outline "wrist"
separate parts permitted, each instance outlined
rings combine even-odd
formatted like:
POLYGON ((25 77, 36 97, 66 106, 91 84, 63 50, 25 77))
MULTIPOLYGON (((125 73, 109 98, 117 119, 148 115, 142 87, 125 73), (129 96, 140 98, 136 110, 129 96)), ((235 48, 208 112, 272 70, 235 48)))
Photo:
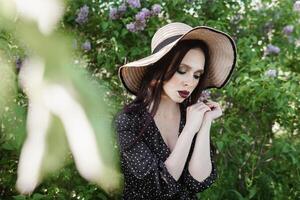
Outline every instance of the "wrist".
POLYGON ((196 131, 192 129, 187 126, 186 125, 183 129, 183 132, 185 132, 189 135, 193 136, 199 131, 196 131))
POLYGON ((206 115, 205 115, 203 119, 203 123, 212 123, 213 121, 214 120, 210 117, 206 115))

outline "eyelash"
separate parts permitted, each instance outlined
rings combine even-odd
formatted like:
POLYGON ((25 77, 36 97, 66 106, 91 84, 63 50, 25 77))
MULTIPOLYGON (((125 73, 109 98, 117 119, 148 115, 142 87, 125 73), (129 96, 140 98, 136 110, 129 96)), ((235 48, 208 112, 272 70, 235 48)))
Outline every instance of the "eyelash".
MULTIPOLYGON (((185 74, 187 72, 183 72, 179 70, 176 71, 180 74, 185 74)), ((196 79, 200 79, 200 76, 195 75, 194 78, 196 79)))

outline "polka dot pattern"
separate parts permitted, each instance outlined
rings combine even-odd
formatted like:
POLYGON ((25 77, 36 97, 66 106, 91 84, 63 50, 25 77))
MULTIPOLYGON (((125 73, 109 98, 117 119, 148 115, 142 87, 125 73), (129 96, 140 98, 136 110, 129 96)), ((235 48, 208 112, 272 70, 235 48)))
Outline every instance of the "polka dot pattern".
MULTIPOLYGON (((203 191, 212 185, 217 178, 217 171, 213 157, 214 152, 213 152, 211 147, 212 172, 204 181, 200 182, 193 178, 189 172, 187 164, 191 157, 193 148, 195 144, 195 136, 182 174, 177 182, 168 171, 164 163, 170 154, 170 150, 164 142, 156 125, 152 116, 150 124, 146 129, 142 139, 135 143, 132 148, 125 150, 125 147, 131 143, 137 136, 141 127, 143 126, 142 122, 149 118, 150 114, 145 108, 135 113, 120 113, 117 117, 115 123, 116 123, 117 137, 120 148, 121 168, 124 175, 125 183, 122 198, 123 200, 144 199, 182 199, 186 200, 193 199, 197 199, 196 194, 203 191)), ((183 129, 185 124, 185 115, 186 111, 181 105, 181 110, 180 133, 183 129)))

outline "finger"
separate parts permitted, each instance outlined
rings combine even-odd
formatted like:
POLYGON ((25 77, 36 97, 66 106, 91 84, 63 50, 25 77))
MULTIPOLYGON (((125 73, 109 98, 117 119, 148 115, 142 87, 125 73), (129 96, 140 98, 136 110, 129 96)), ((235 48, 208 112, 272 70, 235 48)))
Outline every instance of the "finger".
POLYGON ((198 102, 200 103, 196 103, 195 106, 196 108, 206 105, 202 102, 198 102))
POLYGON ((206 100, 209 102, 215 102, 213 100, 209 99, 206 100))
POLYGON ((200 109, 205 108, 209 108, 209 106, 205 104, 202 104, 196 107, 196 108, 200 109))
POLYGON ((202 107, 198 109, 202 111, 203 110, 209 110, 210 112, 211 108, 207 106, 204 107, 202 107))
POLYGON ((214 105, 218 104, 218 103, 211 100, 208 100, 206 104, 214 104, 214 105))
POLYGON ((210 100, 209 101, 208 100, 206 104, 216 104, 218 103, 210 100))
POLYGON ((215 109, 217 107, 213 105, 209 105, 207 106, 211 109, 215 109))
POLYGON ((219 104, 214 102, 215 103, 207 103, 206 105, 217 107, 219 107, 219 104))
POLYGON ((201 112, 206 113, 207 112, 211 112, 211 109, 207 108, 209 109, 202 109, 201 112))

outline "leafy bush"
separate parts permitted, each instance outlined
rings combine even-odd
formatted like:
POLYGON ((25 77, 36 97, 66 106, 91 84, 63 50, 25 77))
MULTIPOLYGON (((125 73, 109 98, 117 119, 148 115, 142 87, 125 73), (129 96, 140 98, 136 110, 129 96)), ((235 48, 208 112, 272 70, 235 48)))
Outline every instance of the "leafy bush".
MULTIPOLYGON (((110 106, 112 115, 133 97, 123 89, 117 75, 118 67, 127 62, 149 55, 151 38, 157 29, 168 22, 181 21, 193 26, 202 25, 214 27, 230 34, 236 42, 238 51, 238 64, 229 84, 222 90, 210 89, 211 98, 220 103, 224 111, 223 117, 214 123, 211 132, 213 142, 217 147, 217 164, 219 178, 213 187, 198 195, 205 199, 300 199, 299 172, 300 168, 299 149, 300 77, 300 1, 283 0, 279 1, 270 0, 218 1, 213 0, 193 1, 176 0, 172 1, 137 1, 132 0, 107 2, 78 0, 80 1, 68 1, 67 8, 59 29, 73 33, 76 37, 74 44, 74 62, 88 62, 87 67, 101 86, 107 89, 105 99, 110 106)), ((31 196, 18 195, 14 189, 19 150, 24 135, 15 135, 21 131, 13 131, 2 124, 15 124, 17 129, 24 130, 24 122, 13 116, 25 116, 26 110, 26 99, 20 90, 17 100, 19 105, 12 113, 8 112, 2 119, 1 135, 0 141, 1 163, 0 196, 4 199, 10 198, 19 199, 82 199, 109 198, 102 190, 79 177, 72 163, 41 184, 31 196)), ((19 48, 12 48, 14 42, 6 32, 6 37, 1 37, 1 43, 10 53, 11 62, 18 61, 27 55, 19 48)))

